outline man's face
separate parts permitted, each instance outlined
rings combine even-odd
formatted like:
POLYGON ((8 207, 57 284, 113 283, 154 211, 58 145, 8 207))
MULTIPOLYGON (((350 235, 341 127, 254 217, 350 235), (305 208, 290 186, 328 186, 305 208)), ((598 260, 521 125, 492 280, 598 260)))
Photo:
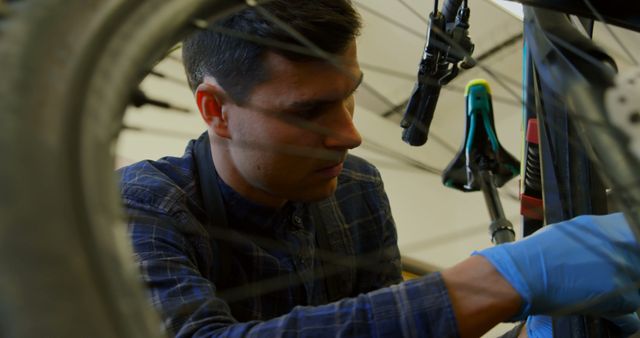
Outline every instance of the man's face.
POLYGON ((235 178, 228 184, 247 197, 262 195, 260 199, 264 203, 263 197, 273 196, 274 201, 283 200, 312 201, 328 197, 335 191, 339 174, 348 150, 361 144, 361 137, 352 122, 354 107, 354 93, 363 78, 357 60, 356 46, 354 42, 339 59, 339 68, 327 62, 317 61, 294 62, 274 53, 268 53, 265 59, 270 78, 253 89, 245 105, 241 107, 231 103, 226 109, 229 134, 228 145, 231 169, 235 178))

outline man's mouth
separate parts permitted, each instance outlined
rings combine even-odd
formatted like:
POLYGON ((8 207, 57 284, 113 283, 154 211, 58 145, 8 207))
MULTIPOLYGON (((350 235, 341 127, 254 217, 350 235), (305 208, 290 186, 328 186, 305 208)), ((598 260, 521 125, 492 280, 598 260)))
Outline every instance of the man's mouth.
POLYGON ((343 162, 339 162, 319 169, 315 172, 317 173, 324 177, 331 178, 339 176, 339 175, 343 168, 343 162))

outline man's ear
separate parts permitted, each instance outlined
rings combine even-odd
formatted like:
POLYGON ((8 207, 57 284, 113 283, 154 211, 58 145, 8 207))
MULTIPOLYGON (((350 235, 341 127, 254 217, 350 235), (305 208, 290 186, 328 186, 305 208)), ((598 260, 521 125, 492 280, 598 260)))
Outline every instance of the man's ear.
POLYGON ((204 121, 214 133, 220 137, 226 138, 230 138, 226 116, 223 112, 223 101, 221 100, 225 95, 224 90, 216 84, 209 83, 205 81, 198 86, 195 93, 198 108, 204 121))

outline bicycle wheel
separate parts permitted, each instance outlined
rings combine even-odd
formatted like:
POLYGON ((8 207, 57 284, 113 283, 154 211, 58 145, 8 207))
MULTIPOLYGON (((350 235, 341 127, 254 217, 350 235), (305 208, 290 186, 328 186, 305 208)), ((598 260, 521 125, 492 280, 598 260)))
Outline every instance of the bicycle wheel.
MULTIPOLYGON (((564 138, 575 137, 574 142, 578 141, 584 144, 582 153, 587 154, 594 167, 601 175, 607 186, 612 188, 620 206, 638 237, 640 226, 640 189, 636 175, 640 168, 640 163, 631 149, 630 137, 611 120, 617 115, 623 115, 629 112, 610 111, 605 102, 606 92, 616 90, 616 78, 615 63, 609 55, 584 36, 564 14, 543 9, 528 8, 525 12, 525 36, 538 82, 539 99, 543 104, 549 102, 557 108, 563 109, 573 130, 571 135, 564 138)), ((562 217, 573 217, 572 213, 565 212, 562 217)), ((552 113, 553 109, 547 107, 545 111, 552 113)), ((551 126, 548 128, 562 128, 562 126, 551 126)))
MULTIPOLYGON (((636 176, 640 169, 638 158, 633 155, 627 134, 612 122, 616 115, 622 115, 628 112, 613 111, 605 103, 606 93, 619 90, 614 60, 603 50, 590 40, 590 31, 593 22, 578 19, 571 20, 566 13, 531 7, 525 9, 525 41, 528 51, 527 88, 528 116, 537 118, 540 134, 540 153, 542 177, 542 195, 544 199, 545 220, 549 223, 557 222, 583 214, 601 214, 609 212, 605 187, 611 188, 619 206, 625 214, 637 238, 639 233, 640 188, 636 176)), ((616 329, 595 318, 574 316, 554 318, 554 335, 560 337, 617 337, 616 329)), ((593 16, 602 16, 596 11, 593 16)), ((617 7, 618 12, 624 8, 617 7)))
POLYGON ((192 17, 212 17, 238 6, 237 1, 124 1, 49 0, 0 2, 0 99, 0 151, 3 155, 3 164, 0 168, 0 184, 4 196, 0 205, 0 265, 2 269, 0 280, 0 337, 153 337, 162 335, 158 318, 146 301, 129 246, 113 168, 112 147, 121 125, 122 114, 137 83, 150 65, 186 32, 185 27, 192 17))

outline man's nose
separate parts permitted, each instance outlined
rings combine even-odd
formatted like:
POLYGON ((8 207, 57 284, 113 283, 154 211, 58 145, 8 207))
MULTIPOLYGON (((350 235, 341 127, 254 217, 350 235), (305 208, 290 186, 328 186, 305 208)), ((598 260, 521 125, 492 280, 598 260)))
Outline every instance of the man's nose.
POLYGON ((343 150, 357 148, 362 142, 362 138, 355 126, 353 122, 353 108, 343 107, 332 114, 334 116, 329 127, 329 133, 325 136, 324 143, 325 147, 332 149, 338 149, 343 150))

